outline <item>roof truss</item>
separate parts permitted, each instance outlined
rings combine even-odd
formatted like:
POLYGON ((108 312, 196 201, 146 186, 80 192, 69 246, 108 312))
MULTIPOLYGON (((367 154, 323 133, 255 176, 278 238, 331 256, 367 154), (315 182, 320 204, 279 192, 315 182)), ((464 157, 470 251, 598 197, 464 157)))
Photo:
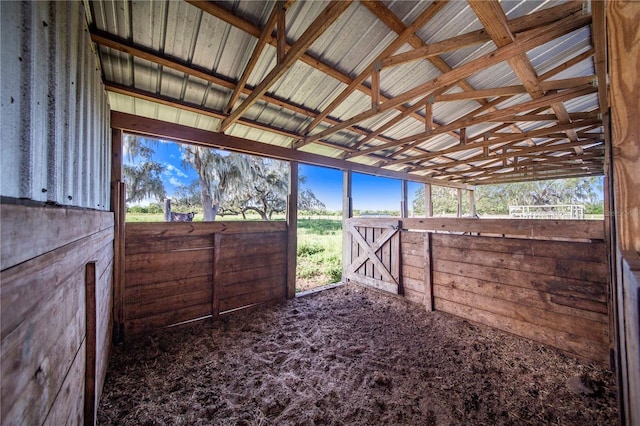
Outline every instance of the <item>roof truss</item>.
POLYGON ((186 0, 201 19, 212 19, 254 39, 250 55, 234 76, 216 69, 196 65, 193 55, 168 55, 164 49, 137 41, 141 38, 109 29, 118 27, 120 23, 94 22, 90 29, 93 42, 97 43, 103 67, 117 53, 131 59, 133 72, 177 72, 203 87, 200 103, 182 93, 178 96, 136 85, 135 75, 127 80, 104 76, 106 89, 115 94, 216 119, 218 131, 231 134, 242 126, 284 138, 280 148, 306 154, 322 153, 346 168, 351 164, 362 164, 391 173, 407 173, 416 180, 438 181, 444 185, 481 184, 565 176, 603 174, 601 105, 607 102, 606 69, 603 64, 602 22, 599 5, 594 8, 594 21, 583 2, 573 1, 557 4, 509 19, 498 0, 468 0, 467 19, 476 19, 484 28, 426 42, 421 35, 450 9, 461 8, 460 2, 437 0, 422 6, 407 21, 379 0, 332 1, 302 25, 291 10, 304 11, 310 4, 302 0, 279 0, 269 3, 261 23, 215 2, 186 0), (344 64, 314 48, 320 38, 347 30, 349 20, 356 16, 376 20, 376 31, 387 31, 384 45, 348 73, 344 64), (337 85, 330 98, 302 100, 280 94, 277 84, 298 74, 289 70, 301 63, 337 85), (541 69, 530 57, 532 51, 544 51, 580 35, 593 24, 588 47, 541 69), (412 68, 432 71, 436 76, 398 91, 392 75, 412 68), (488 69, 506 64, 518 84, 484 85, 480 76, 488 69), (255 112, 257 106, 292 117, 291 122, 266 119, 255 112), (468 49, 478 49, 471 59, 461 62, 450 59, 468 49), (593 61, 593 73, 571 72, 585 61, 593 61), (223 97, 213 108, 207 104, 207 96, 214 92, 223 97), (274 65, 266 69, 259 64, 272 54, 274 65), (457 116, 448 105, 461 106, 457 116), (363 108, 363 96, 370 100, 363 108))

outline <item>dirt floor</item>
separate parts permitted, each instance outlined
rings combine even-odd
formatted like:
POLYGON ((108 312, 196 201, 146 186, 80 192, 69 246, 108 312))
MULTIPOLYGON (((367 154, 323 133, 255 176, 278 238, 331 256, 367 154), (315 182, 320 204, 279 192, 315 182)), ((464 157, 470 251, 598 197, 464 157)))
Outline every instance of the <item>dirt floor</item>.
POLYGON ((397 298, 351 284, 293 300, 283 305, 231 317, 224 321, 210 322, 159 332, 114 349, 99 410, 99 424, 136 425, 176 424, 231 425, 333 424, 337 425, 524 424, 599 425, 617 423, 614 377, 610 372, 532 342, 438 312, 430 312, 397 298))

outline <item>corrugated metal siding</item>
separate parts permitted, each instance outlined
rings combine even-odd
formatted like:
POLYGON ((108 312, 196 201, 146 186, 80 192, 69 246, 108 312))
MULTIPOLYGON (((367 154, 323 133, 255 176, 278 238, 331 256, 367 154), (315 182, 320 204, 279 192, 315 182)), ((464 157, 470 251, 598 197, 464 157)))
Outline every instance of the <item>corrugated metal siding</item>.
POLYGON ((0 2, 2 25, 0 44, 2 53, 2 136, 2 175, 0 190, 2 196, 103 210, 109 210, 111 141, 109 121, 109 106, 87 30, 83 4, 78 2, 0 2))

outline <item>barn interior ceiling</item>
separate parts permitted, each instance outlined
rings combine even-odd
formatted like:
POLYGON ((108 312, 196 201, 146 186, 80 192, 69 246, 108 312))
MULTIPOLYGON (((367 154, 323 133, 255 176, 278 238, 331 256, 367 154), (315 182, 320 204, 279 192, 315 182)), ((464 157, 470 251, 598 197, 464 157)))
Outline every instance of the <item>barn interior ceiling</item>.
POLYGON ((225 1, 186 1, 93 1, 88 4, 90 29, 113 110, 216 132, 290 149, 440 180, 444 183, 475 185, 604 174, 604 136, 601 111, 608 110, 603 2, 461 0, 439 1, 225 1))

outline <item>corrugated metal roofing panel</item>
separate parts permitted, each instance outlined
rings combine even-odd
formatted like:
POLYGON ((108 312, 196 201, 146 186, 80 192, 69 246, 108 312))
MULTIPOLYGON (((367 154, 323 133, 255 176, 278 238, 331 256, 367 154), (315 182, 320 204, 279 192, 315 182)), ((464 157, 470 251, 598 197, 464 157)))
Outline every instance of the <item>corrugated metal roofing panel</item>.
MULTIPOLYGON (((239 79, 258 38, 188 4, 164 1, 149 3, 94 2, 91 7, 98 27, 183 61, 208 70, 231 81, 239 79)), ((308 54, 353 79, 399 36, 360 3, 354 2, 310 47, 308 54)), ((224 110, 232 91, 193 77, 101 47, 100 51, 104 75, 106 80, 220 111, 224 110)), ((323 111, 344 89, 347 84, 298 60, 266 93, 315 111, 323 111)), ((473 11, 465 1, 450 1, 416 35, 426 42, 433 42, 483 28, 473 11)), ((590 31, 586 28, 527 52, 539 75, 590 48, 590 31)), ((427 60, 420 60, 383 70, 381 74, 381 92, 387 96, 396 96, 440 76, 441 72, 427 60)), ((259 100, 243 114, 243 118, 294 132, 303 132, 313 118, 259 100)), ((287 42, 294 44, 327 5, 328 1, 296 1, 287 11, 287 42)), ((522 84, 508 64, 503 62, 468 77, 466 82, 478 89, 522 84)), ((234 0, 217 4, 259 28, 264 25, 275 3, 234 0)), ((433 115, 436 122, 449 123, 477 109, 483 101, 470 100, 434 104, 433 115)), ((371 97, 357 89, 329 115, 344 121, 371 108, 371 97)), ((493 41, 441 55, 449 67, 456 67, 495 50, 493 41)), ((385 5, 407 26, 430 6, 431 2, 384 1, 385 5)), ((557 5, 557 1, 509 1, 500 2, 509 19, 557 5)), ((276 64, 275 49, 267 45, 248 81, 251 86, 257 86, 276 64)), ((414 118, 407 118, 382 134, 388 138, 403 138, 424 131, 424 123, 414 118)), ((346 129, 327 136, 323 140, 350 147, 364 136, 346 129)), ((396 108, 362 121, 358 126, 374 131, 399 113, 396 108)), ((430 151, 453 145, 458 138, 447 134, 430 139, 418 146, 430 151)), ((589 59, 558 75, 553 79, 593 74, 593 61, 589 59)), ((593 95, 587 100, 570 101, 571 111, 579 111, 597 104, 597 98, 593 95)), ((265 138, 261 131, 238 124, 230 132, 265 138)), ((495 127, 500 123, 486 123, 469 127, 468 134, 474 136, 495 127)), ((521 94, 498 106, 503 108, 531 99, 521 94)), ((538 128, 544 124, 534 122, 518 124, 523 131, 538 128)), ((285 136, 268 133, 267 139, 279 144, 285 136)), ((325 122, 317 126, 312 135, 332 126, 325 122)), ((304 149, 334 149, 320 144, 311 144, 304 149)), ((404 52, 414 48, 405 43, 397 52, 404 52)), ((384 141, 374 140, 365 146, 381 145, 384 141)), ((152 114, 142 103, 136 107, 152 114)), ((419 155, 420 151, 411 150, 406 155, 419 155)), ((448 93, 460 92, 455 86, 448 93)), ((364 85, 371 84, 368 77, 364 85)), ((369 157, 366 161, 378 161, 369 157)))
POLYGON ((10 197, 101 210, 109 210, 109 199, 111 152, 108 103, 86 28, 84 6, 78 2, 1 2, 2 35, 0 39, 0 49, 3 53, 1 87, 3 100, 0 130, 3 135, 1 166, 0 195, 10 197))

